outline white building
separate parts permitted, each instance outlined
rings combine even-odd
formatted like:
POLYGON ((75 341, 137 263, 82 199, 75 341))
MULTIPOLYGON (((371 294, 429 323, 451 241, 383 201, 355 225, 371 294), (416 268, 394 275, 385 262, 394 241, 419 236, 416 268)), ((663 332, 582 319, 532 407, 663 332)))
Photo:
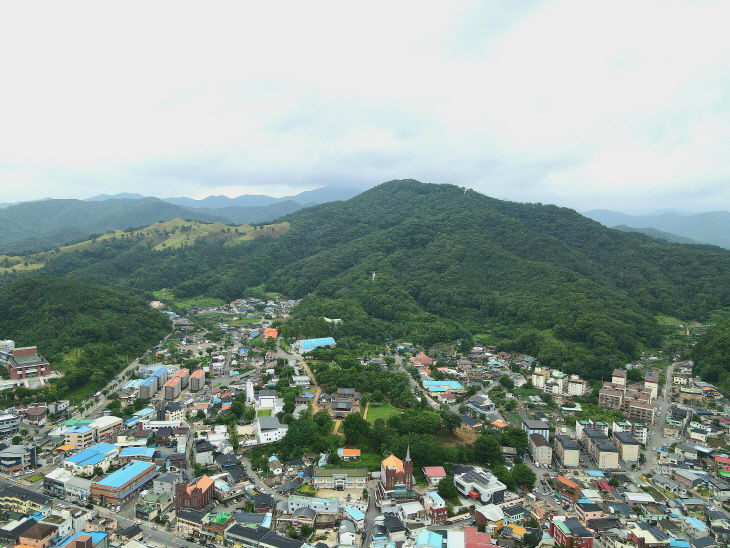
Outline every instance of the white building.
POLYGON ((280 423, 277 417, 273 416, 261 416, 256 418, 255 425, 255 432, 257 440, 260 444, 276 442, 284 438, 288 430, 288 426, 280 423))

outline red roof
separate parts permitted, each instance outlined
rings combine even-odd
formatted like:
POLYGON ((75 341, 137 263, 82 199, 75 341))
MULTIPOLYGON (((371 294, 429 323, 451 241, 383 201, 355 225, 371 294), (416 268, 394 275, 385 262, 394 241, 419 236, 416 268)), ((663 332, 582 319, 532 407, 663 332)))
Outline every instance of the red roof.
POLYGON ((444 477, 447 475, 444 468, 441 466, 428 466, 423 468, 424 473, 428 478, 437 477, 444 477))
POLYGON ((726 464, 730 464, 730 458, 720 457, 722 456, 716 456, 715 458, 716 462, 726 464))
POLYGON ((613 486, 612 488, 606 481, 599 481, 601 482, 597 482, 598 487, 605 490, 613 490, 613 486))

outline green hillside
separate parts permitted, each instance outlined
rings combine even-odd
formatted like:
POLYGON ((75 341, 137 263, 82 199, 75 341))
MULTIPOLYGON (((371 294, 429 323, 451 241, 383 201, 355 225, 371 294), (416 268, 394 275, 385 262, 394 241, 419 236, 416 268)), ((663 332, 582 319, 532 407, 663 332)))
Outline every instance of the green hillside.
MULTIPOLYGON (((107 382, 116 372, 128 364, 131 360, 164 337, 169 330, 169 321, 162 313, 150 309, 147 300, 122 288, 91 286, 72 280, 42 277, 25 277, 13 283, 0 286, 0 332, 3 338, 13 339, 18 346, 35 345, 54 368, 66 372, 63 377, 55 381, 50 389, 46 388, 26 394, 41 401, 74 395, 79 397, 92 393, 107 382)), ((2 392, 0 404, 8 405, 6 399, 16 394, 24 396, 21 389, 9 394, 2 392)))
POLYGON ((694 357, 696 364, 694 372, 707 382, 713 383, 726 395, 730 394, 730 318, 719 323, 700 338, 694 352, 694 357))
POLYGON ((228 300, 242 295, 245 289, 258 286, 294 297, 305 297, 284 333, 295 336, 331 333, 337 337, 381 341, 402 338, 425 343, 481 335, 497 343, 534 354, 546 365, 560 366, 599 379, 613 367, 636 357, 642 348, 657 345, 663 332, 653 316, 658 313, 689 319, 703 319, 715 309, 730 305, 730 252, 708 246, 671 244, 639 234, 611 230, 567 208, 500 201, 450 185, 423 184, 416 181, 393 181, 374 188, 344 202, 329 203, 301 210, 283 218, 291 228, 276 238, 260 238, 233 247, 214 241, 160 252, 128 242, 50 260, 42 271, 106 283, 119 282, 150 290, 169 287, 178 298, 202 295, 228 300), (343 318, 341 325, 325 324, 321 317, 343 318))
POLYGON ((99 201, 67 200, 46 200, 23 203, 0 209, 0 225, 4 226, 0 234, 0 254, 15 255, 44 251, 87 237, 92 234, 99 234, 114 230, 123 230, 132 227, 140 227, 180 217, 212 222, 229 220, 203 212, 198 212, 154 198, 142 199, 115 199, 99 201))

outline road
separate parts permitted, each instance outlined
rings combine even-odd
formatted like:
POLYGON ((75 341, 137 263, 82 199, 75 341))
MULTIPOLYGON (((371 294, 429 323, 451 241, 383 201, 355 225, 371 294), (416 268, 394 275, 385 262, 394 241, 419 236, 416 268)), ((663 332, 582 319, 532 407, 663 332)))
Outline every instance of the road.
POLYGON ((241 456, 240 459, 244 467, 245 471, 256 487, 258 491, 271 495, 277 501, 287 500, 289 497, 282 496, 263 482, 257 473, 253 468, 251 461, 246 456, 241 456))
POLYGON ((364 534, 362 537, 362 541, 361 546, 365 547, 370 545, 373 527, 375 518, 379 515, 379 511, 376 505, 375 480, 370 480, 368 487, 368 508, 365 515, 364 526, 364 534))
POLYGON ((655 401, 656 405, 655 422, 651 437, 647 440, 646 461, 644 465, 640 468, 640 472, 654 470, 657 463, 657 448, 666 442, 671 441, 663 435, 663 429, 670 404, 672 387, 672 380, 674 364, 671 364, 666 370, 664 392, 663 397, 659 398, 655 401))

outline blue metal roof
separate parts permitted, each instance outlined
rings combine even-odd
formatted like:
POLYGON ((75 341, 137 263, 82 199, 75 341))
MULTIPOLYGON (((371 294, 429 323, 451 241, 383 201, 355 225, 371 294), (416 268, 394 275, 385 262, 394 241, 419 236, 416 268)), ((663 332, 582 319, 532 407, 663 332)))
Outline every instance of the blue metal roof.
POLYGON ((97 484, 110 487, 120 487, 133 479, 133 478, 142 473, 152 465, 147 462, 137 461, 133 461, 97 482, 97 484))
POLYGON ((131 447, 123 448, 120 453, 119 457, 129 457, 136 456, 143 457, 152 458, 154 454, 154 449, 149 447, 141 447, 131 447))
POLYGON ((589 476, 596 477, 605 477, 605 475, 602 471, 598 470, 588 470, 587 473, 589 476))
POLYGON ((430 380, 432 381, 423 381, 423 387, 437 387, 441 386, 448 387, 452 390, 462 390, 464 389, 463 385, 459 382, 454 380, 450 380, 436 381, 430 380))
POLYGON ((349 507, 345 507, 344 510, 352 519, 356 521, 360 521, 364 520, 365 514, 361 511, 358 509, 349 507))
POLYGON ((107 443, 99 443, 67 458, 67 461, 79 466, 93 466, 102 462, 110 455, 115 454, 119 448, 115 445, 107 443))
POLYGON ((301 348, 310 349, 315 348, 321 346, 336 345, 336 340, 332 337, 324 337, 322 338, 306 339, 298 341, 300 344, 301 348))

